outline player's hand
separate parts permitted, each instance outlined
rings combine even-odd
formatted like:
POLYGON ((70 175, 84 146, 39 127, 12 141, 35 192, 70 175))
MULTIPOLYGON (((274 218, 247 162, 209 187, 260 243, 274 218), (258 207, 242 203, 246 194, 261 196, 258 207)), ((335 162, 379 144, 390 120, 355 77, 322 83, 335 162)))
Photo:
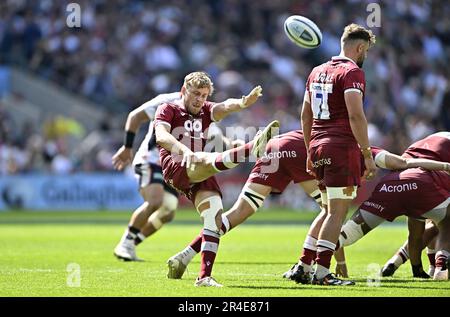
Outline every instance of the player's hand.
POLYGON ((314 171, 312 162, 309 156, 308 154, 306 164, 306 169, 307 173, 311 175, 312 176, 316 177, 316 175, 314 171))
POLYGON ((129 164, 131 164, 133 156, 133 151, 131 148, 127 148, 123 146, 113 155, 112 160, 113 167, 118 170, 122 170, 129 164))
POLYGON ((195 153, 189 150, 187 150, 183 153, 183 157, 181 162, 181 166, 185 166, 187 170, 188 169, 192 166, 190 165, 193 164, 196 160, 196 158, 195 153))
POLYGON ((364 159, 365 165, 365 171, 363 177, 364 178, 367 180, 369 180, 373 179, 376 175, 377 168, 374 161, 372 157, 367 157, 364 159))
POLYGON ((337 278, 338 277, 348 278, 348 272, 346 264, 345 263, 343 264, 336 264, 335 270, 337 278))
POLYGON ((253 89, 247 96, 243 96, 242 99, 242 108, 244 108, 248 107, 256 102, 258 98, 262 96, 262 87, 258 85, 254 88, 253 89))

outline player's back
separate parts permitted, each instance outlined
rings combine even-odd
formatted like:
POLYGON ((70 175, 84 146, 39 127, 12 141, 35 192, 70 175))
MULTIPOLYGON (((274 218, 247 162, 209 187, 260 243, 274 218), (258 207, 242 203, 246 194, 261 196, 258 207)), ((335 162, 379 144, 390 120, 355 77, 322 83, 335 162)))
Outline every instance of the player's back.
POLYGON ((414 143, 407 148, 403 154, 404 157, 422 158, 441 161, 446 162, 450 162, 450 132, 439 132, 428 136, 414 143))
POLYGON ((307 83, 307 89, 309 93, 310 101, 314 119, 312 129, 311 142, 316 144, 323 143, 341 143, 356 142, 351 129, 344 94, 349 91, 356 91, 364 94, 365 84, 365 79, 363 71, 351 60, 345 57, 338 56, 325 63, 314 68, 309 77, 307 83))

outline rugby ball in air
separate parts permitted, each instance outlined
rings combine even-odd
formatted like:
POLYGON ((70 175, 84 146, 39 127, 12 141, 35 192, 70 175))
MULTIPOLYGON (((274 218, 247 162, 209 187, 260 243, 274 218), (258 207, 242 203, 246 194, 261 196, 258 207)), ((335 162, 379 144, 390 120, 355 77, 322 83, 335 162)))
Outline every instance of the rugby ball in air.
POLYGON ((287 18, 284 23, 284 30, 288 38, 294 43, 299 46, 304 48, 311 49, 318 47, 322 41, 322 34, 320 30, 314 22, 307 18, 299 15, 294 15, 287 18))

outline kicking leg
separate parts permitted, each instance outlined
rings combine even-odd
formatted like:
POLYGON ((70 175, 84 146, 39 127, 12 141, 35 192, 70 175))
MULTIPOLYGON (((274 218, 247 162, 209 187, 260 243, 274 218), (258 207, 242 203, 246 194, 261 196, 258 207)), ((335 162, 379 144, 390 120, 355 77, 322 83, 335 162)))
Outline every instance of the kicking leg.
POLYGON ((254 140, 241 146, 231 149, 221 153, 212 153, 202 152, 196 153, 196 162, 192 162, 190 167, 187 170, 187 175, 192 183, 197 183, 203 181, 212 176, 222 171, 231 169, 237 166, 253 153, 255 156, 259 157, 264 151, 266 143, 278 132, 279 122, 275 120, 268 125, 263 131, 255 136, 254 140))

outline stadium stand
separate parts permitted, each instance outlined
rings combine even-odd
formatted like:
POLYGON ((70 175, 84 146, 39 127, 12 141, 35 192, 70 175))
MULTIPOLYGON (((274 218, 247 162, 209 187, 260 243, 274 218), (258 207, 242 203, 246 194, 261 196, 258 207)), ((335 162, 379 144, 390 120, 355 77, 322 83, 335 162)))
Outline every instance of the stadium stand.
MULTIPOLYGON (((275 118, 282 122, 282 132, 299 128, 299 106, 303 95, 305 79, 311 68, 339 52, 339 31, 351 21, 365 25, 367 1, 270 1, 197 0, 193 1, 159 0, 153 1, 87 0, 77 1, 81 8, 81 28, 68 28, 66 22, 68 1, 5 1, 0 4, 0 129, 1 157, 5 157, 4 151, 14 153, 14 169, 2 160, 0 174, 12 174, 40 170, 52 171, 51 165, 57 154, 63 155, 71 171, 111 171, 110 156, 121 142, 121 125, 127 112, 159 93, 177 90, 186 72, 201 69, 210 73, 220 92, 213 96, 213 100, 221 100, 231 95, 241 95, 253 85, 260 84, 265 88, 263 102, 252 111, 229 117, 222 124, 248 126, 268 122, 275 118), (43 103, 34 100, 23 91, 19 94, 11 89, 11 74, 17 69, 40 82, 46 82, 48 86, 83 99, 91 108, 88 115, 74 116, 54 98, 49 98, 43 103), (285 18, 298 12, 316 21, 323 32, 323 44, 316 50, 300 49, 291 43, 283 33, 282 25, 285 18), (20 121, 10 103, 35 105, 39 116, 20 121), (71 122, 69 131, 57 130, 58 122, 71 122)), ((450 23, 448 19, 450 3, 445 1, 381 1, 382 11, 381 28, 373 28, 378 40, 365 67, 368 85, 365 105, 372 143, 399 154, 412 141, 439 130, 450 130, 450 91, 449 87, 450 23)), ((235 171, 236 175, 249 170, 250 165, 235 171)))

